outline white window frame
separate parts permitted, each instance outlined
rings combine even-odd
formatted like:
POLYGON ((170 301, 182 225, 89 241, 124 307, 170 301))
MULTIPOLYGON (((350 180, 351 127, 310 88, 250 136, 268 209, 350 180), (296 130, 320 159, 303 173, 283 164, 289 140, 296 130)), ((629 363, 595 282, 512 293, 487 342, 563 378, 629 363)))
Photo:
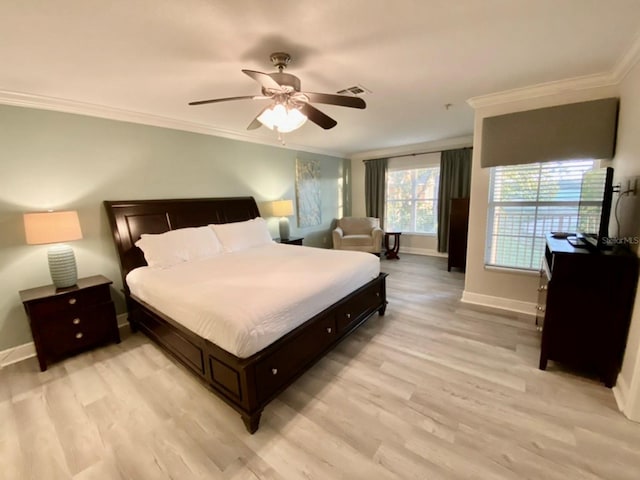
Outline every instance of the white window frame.
POLYGON ((390 158, 388 167, 385 204, 385 229, 389 231, 394 229, 387 223, 389 218, 388 211, 389 203, 410 201, 412 205, 411 212, 411 224, 413 228, 410 230, 402 230, 402 232, 414 235, 431 236, 437 236, 438 220, 437 216, 438 208, 438 195, 440 176, 440 154, 423 154, 410 157, 406 157, 390 158), (415 172, 412 176, 412 197, 409 199, 390 199, 388 195, 388 179, 389 173, 403 171, 415 171, 421 169, 433 169, 437 171, 437 182, 434 189, 434 197, 425 199, 417 198, 417 186, 415 182, 415 172), (419 202, 433 202, 434 210, 434 232, 429 232, 417 231, 416 227, 417 213, 417 207, 419 202))
MULTIPOLYGON (((599 161, 586 159, 557 162, 549 162, 526 165, 530 168, 538 167, 537 200, 524 200, 504 201, 494 200, 494 195, 496 188, 496 173, 501 169, 516 169, 520 165, 490 168, 490 179, 487 215, 487 229, 485 237, 485 256, 484 263, 487 268, 507 269, 531 272, 540 270, 542 254, 538 255, 536 246, 544 245, 544 239, 547 231, 539 231, 538 226, 541 221, 539 215, 539 209, 546 207, 557 207, 575 209, 575 214, 572 214, 573 220, 569 219, 564 225, 559 219, 560 215, 556 216, 555 224, 559 226, 555 230, 575 231, 575 221, 577 217, 579 198, 569 201, 540 201, 540 192, 541 186, 540 179, 544 169, 556 166, 570 165, 587 170, 599 167, 599 161), (533 207, 535 211, 533 223, 535 227, 530 235, 522 235, 519 230, 517 238, 530 239, 532 244, 528 266, 521 265, 503 264, 492 260, 499 254, 493 250, 495 237, 507 237, 515 235, 506 232, 502 234, 496 232, 496 210, 500 207, 533 207)), ((549 223, 554 223, 553 219, 549 216, 549 223)))

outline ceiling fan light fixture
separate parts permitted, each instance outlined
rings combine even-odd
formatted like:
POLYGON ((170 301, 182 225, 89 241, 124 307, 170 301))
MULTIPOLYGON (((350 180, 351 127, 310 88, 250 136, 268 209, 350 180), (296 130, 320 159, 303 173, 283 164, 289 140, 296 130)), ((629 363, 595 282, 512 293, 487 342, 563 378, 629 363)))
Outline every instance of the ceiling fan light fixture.
POLYGON ((257 120, 261 122, 263 125, 272 130, 276 130, 281 133, 287 133, 296 130, 306 123, 307 117, 297 108, 292 108, 279 103, 278 103, 263 111, 258 117, 257 120))

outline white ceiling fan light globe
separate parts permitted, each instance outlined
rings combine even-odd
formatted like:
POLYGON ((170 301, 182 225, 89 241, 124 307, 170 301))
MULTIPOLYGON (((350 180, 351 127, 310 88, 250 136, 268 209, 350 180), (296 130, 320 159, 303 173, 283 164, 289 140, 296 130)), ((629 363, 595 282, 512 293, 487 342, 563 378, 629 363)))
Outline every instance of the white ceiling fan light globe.
POLYGON ((267 109, 257 118, 261 123, 268 128, 283 133, 288 133, 301 127, 307 121, 307 117, 297 108, 288 108, 281 104, 277 104, 267 109))

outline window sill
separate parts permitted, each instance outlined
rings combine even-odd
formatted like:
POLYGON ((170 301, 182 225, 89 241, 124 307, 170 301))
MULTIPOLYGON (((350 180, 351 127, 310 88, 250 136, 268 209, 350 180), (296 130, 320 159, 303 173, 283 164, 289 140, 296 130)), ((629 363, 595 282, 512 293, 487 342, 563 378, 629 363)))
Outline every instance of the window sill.
POLYGON ((493 271, 503 273, 509 273, 522 275, 529 276, 537 276, 541 275, 539 270, 532 270, 517 268, 502 267, 489 265, 484 265, 484 269, 488 271, 493 271))

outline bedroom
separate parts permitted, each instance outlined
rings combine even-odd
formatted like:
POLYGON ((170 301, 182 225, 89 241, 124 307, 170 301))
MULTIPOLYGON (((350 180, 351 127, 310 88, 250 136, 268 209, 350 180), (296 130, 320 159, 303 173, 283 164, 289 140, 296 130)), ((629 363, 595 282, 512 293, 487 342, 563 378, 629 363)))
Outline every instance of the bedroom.
MULTIPOLYGON (((471 2, 453 12, 435 3, 424 7, 408 1, 410 8, 423 8, 424 20, 389 25, 371 24, 370 29, 334 39, 333 51, 319 45, 317 39, 296 40, 302 28, 293 21, 286 26, 298 34, 262 27, 262 19, 276 14, 252 2, 236 7, 252 11, 243 34, 254 28, 262 32, 233 50, 217 49, 215 41, 233 37, 234 22, 219 21, 226 14, 238 18, 232 7, 219 5, 213 23, 221 29, 210 39, 195 18, 211 18, 200 1, 192 5, 202 13, 174 25, 171 15, 181 16, 165 1, 161 25, 165 28, 146 43, 134 34, 138 24, 123 24, 112 38, 106 37, 108 24, 91 25, 80 20, 92 16, 75 2, 67 2, 59 13, 69 21, 75 49, 66 43, 63 57, 43 47, 56 39, 45 41, 34 32, 46 31, 52 12, 20 12, 19 21, 30 17, 29 32, 3 25, 3 32, 14 32, 14 42, 5 43, 0 56, 5 64, 0 112, 2 143, 2 202, 0 352, 30 343, 31 335, 17 291, 49 283, 44 248, 25 245, 22 213, 50 206, 78 209, 85 239, 74 244, 81 276, 100 273, 115 281, 120 274, 101 201, 110 199, 254 195, 259 202, 295 197, 294 172, 296 158, 318 159, 321 163, 323 223, 316 231, 298 231, 309 245, 327 246, 330 220, 339 216, 340 208, 355 215, 365 214, 361 181, 362 155, 392 155, 468 145, 472 134, 476 142, 482 116, 607 96, 621 96, 618 142, 614 164, 617 176, 630 177, 640 175, 640 146, 633 134, 640 124, 639 68, 637 62, 637 3, 613 2, 615 9, 570 2, 560 11, 544 2, 535 16, 500 1, 482 9, 471 2), (445 83, 469 68, 451 64, 446 78, 433 78, 437 66, 416 68, 420 76, 405 79, 407 85, 432 101, 426 107, 433 111, 430 125, 425 118, 422 128, 436 133, 392 136, 390 125, 379 119, 376 137, 363 135, 364 114, 384 119, 386 110, 376 108, 379 83, 389 70, 408 71, 416 55, 400 48, 415 28, 463 15, 465 27, 476 33, 472 17, 487 8, 486 18, 504 12, 498 35, 513 35, 508 20, 513 17, 518 25, 531 15, 533 32, 518 38, 535 50, 553 12, 560 24, 577 8, 584 24, 572 26, 577 30, 595 29, 600 21, 608 27, 592 39, 575 31, 575 43, 564 37, 566 52, 590 51, 584 59, 577 54, 569 60, 561 48, 544 44, 543 54, 557 53, 552 62, 529 66, 498 84, 479 88, 484 77, 465 82, 479 84, 476 91, 452 100, 445 83), (226 115, 237 136, 225 139, 220 132, 208 135, 162 124, 162 115, 142 115, 135 100, 149 80, 138 70, 121 75, 138 61, 153 74, 158 92, 171 91, 173 101, 180 105, 198 98, 253 93, 254 84, 240 73, 241 67, 269 71, 267 54, 280 48, 299 45, 299 56, 288 69, 316 91, 331 91, 359 82, 373 90, 366 111, 331 110, 339 125, 328 133, 305 125, 299 135, 311 135, 304 143, 296 132, 286 136, 287 148, 281 148, 274 135, 262 128, 261 143, 242 141, 244 129, 256 112, 255 105, 226 105, 221 113, 212 106, 197 112, 192 124, 205 125, 209 117, 226 115), (169 81, 176 73, 170 65, 143 63, 152 42, 170 50, 171 55, 192 59, 179 68, 187 80, 169 81), (494 97, 496 104, 478 107, 473 125, 474 111, 464 103, 470 98, 516 88, 526 89, 494 97), (365 52, 346 48, 356 41, 367 47, 369 76, 364 77, 356 59, 365 52), (450 129, 444 103, 454 103, 451 114, 467 120, 461 130, 450 129), (380 56, 377 30, 388 29, 386 55, 380 56), (353 135, 367 139, 355 149, 337 146, 353 135), (213 76, 225 75, 225 92, 217 89, 213 76), (429 97, 437 83, 447 94, 429 97), (551 81, 559 82, 538 90, 528 86, 551 81), (142 41, 138 49, 128 52, 128 42, 142 41), (212 74, 207 64, 214 61, 222 65, 212 74), (181 36, 190 38, 193 44, 181 44, 181 36), (82 69, 93 55, 98 60, 82 69), (430 81, 420 90, 424 76, 430 81), (296 147, 298 142, 316 147, 296 147), (352 187, 341 192, 340 184, 352 187)), ((479 202, 472 206, 471 237, 476 237, 470 256, 464 289, 478 300, 502 301, 501 307, 533 305, 537 279, 482 269, 486 206, 479 202)), ((640 315, 637 301, 622 374, 627 415, 638 415, 640 396, 640 370, 637 353, 640 348, 640 315)), ((473 194, 487 199, 488 175, 474 165, 473 194)), ((518 60, 517 50, 481 59, 499 64, 518 60)), ((394 98, 406 108, 416 99, 404 91, 394 98)), ((144 18, 145 2, 139 2, 130 16, 144 18)), ((293 19, 304 13, 289 3, 288 15, 293 19)), ((114 291, 119 313, 124 311, 123 299, 114 291)), ((463 55, 456 49, 442 51, 442 55, 463 55)), ((268 218, 275 237, 277 229, 274 218, 268 218)), ((367 15, 383 17, 375 8, 367 15)), ((382 12, 390 7, 377 3, 382 12)))

